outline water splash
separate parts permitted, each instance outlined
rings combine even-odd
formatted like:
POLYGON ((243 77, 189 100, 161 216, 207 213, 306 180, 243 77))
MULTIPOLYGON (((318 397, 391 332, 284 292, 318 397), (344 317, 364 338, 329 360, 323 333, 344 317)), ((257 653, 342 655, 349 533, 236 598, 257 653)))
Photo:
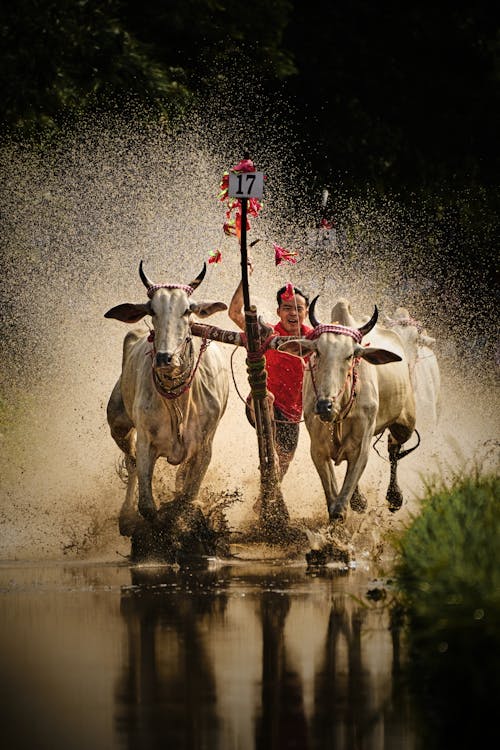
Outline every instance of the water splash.
MULTIPOLYGON (((197 298, 229 300, 240 275, 238 245, 222 233, 223 209, 216 199, 221 173, 238 160, 247 145, 258 168, 268 175, 264 211, 253 223, 250 238, 262 240, 252 250, 256 268, 251 280, 252 301, 267 319, 275 320, 275 290, 288 281, 313 294, 320 293, 319 316, 326 319, 337 295, 351 296, 356 314, 370 314, 375 302, 388 313, 401 303, 425 320, 438 340, 438 354, 443 369, 445 414, 439 428, 402 467, 402 483, 409 497, 418 495, 422 473, 458 460, 448 439, 452 435, 467 458, 498 433, 498 399, 493 400, 489 367, 475 368, 472 356, 464 373, 461 356, 471 317, 490 303, 478 298, 477 309, 462 310, 462 286, 447 289, 447 300, 440 299, 440 258, 431 254, 425 213, 409 215, 395 200, 382 200, 371 195, 356 200, 340 187, 332 198, 336 227, 327 237, 316 230, 320 195, 314 195, 306 166, 300 163, 300 148, 280 119, 256 107, 257 117, 246 119, 214 97, 202 111, 194 112, 172 131, 131 117, 96 117, 77 132, 68 132, 42 150, 29 143, 4 143, 0 152, 3 236, 2 325, 0 384, 2 425, 1 558, 58 557, 65 551, 88 552, 94 539, 102 554, 128 553, 127 542, 119 538, 115 521, 124 493, 116 468, 120 456, 109 434, 105 414, 107 399, 119 374, 124 324, 102 318, 107 308, 124 301, 142 301, 144 291, 137 272, 140 258, 152 279, 185 283, 197 274, 213 249, 221 248, 224 262, 210 267, 197 298), (273 242, 302 253, 297 266, 274 266, 273 242)), ((237 389, 232 388, 228 409, 214 442, 214 457, 205 482, 205 493, 239 492, 244 500, 228 512, 233 528, 253 519, 252 506, 258 491, 256 435, 246 421, 237 389)), ((326 519, 325 505, 319 481, 309 456, 309 439, 303 426, 297 455, 282 488, 293 517, 326 519)), ((388 471, 386 462, 373 453, 363 481, 373 504, 384 495, 388 471)), ((227 362, 232 361, 240 394, 248 393, 243 353, 226 349, 227 362)), ((475 331, 474 346, 478 356, 493 345, 487 331, 483 342, 475 331)), ((225 313, 213 317, 215 325, 233 327, 225 313)), ((388 515, 376 511, 382 527, 388 515)))

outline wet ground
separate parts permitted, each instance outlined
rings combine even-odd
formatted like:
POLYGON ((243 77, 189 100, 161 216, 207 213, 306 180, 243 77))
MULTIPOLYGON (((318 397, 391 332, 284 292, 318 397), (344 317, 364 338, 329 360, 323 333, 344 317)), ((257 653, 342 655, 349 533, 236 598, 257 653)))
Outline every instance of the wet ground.
POLYGON ((106 563, 0 563, 0 645, 2 669, 2 734, 8 748, 94 750, 120 748, 154 748, 238 750, 265 748, 310 750, 328 748, 410 749, 417 747, 412 704, 404 683, 404 658, 397 632, 390 628, 390 582, 376 579, 368 563, 346 570, 328 568, 310 573, 302 561, 238 559, 225 562, 210 559, 204 569, 106 563))

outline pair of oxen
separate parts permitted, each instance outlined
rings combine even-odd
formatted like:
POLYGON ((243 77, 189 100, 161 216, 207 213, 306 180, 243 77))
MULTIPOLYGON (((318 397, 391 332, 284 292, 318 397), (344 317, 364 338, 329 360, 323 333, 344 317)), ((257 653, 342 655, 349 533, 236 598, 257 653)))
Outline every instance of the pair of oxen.
MULTIPOLYGON (((140 513, 144 519, 155 521, 158 511, 151 488, 156 460, 161 456, 177 467, 173 499, 180 509, 195 501, 211 459, 214 434, 226 408, 229 389, 228 376, 221 350, 213 343, 192 335, 193 314, 201 319, 228 308, 222 301, 195 302, 191 296, 203 280, 207 267, 189 284, 154 283, 146 275, 141 261, 138 274, 147 290, 148 302, 119 304, 104 315, 132 325, 146 316, 151 316, 152 327, 149 334, 132 329, 124 338, 122 371, 109 399, 107 415, 112 437, 123 452, 128 476, 126 494, 119 518, 120 533, 131 536, 140 513)), ((391 511, 399 510, 403 499, 397 480, 397 462, 406 452, 401 449, 415 430, 415 400, 411 366, 402 337, 395 330, 377 325, 377 307, 369 320, 360 325, 354 320, 348 300, 340 299, 332 309, 331 318, 335 323, 321 324, 315 316, 316 297, 311 304, 309 314, 314 331, 305 338, 295 339, 277 337, 271 344, 286 353, 308 358, 307 373, 304 379, 304 419, 311 439, 311 455, 324 489, 330 523, 343 522, 349 505, 357 511, 363 511, 367 503, 357 486, 366 466, 372 439, 387 429, 390 467, 390 479, 386 497, 391 511), (347 470, 340 490, 335 477, 334 466, 347 461, 347 470)), ((404 326, 401 318, 386 322, 409 333, 408 320, 404 326)))

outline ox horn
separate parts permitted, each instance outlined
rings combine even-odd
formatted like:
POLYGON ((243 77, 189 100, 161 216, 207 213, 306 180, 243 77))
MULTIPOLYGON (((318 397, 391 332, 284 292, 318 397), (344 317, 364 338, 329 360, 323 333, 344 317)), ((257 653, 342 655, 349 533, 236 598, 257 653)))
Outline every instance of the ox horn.
POLYGON ((139 273, 141 280, 146 288, 148 289, 153 286, 154 286, 154 282, 151 281, 146 275, 143 269, 143 262, 141 259, 139 267, 139 273))
POLYGON ((366 323, 357 329, 364 337, 368 332, 372 330, 376 323, 378 318, 378 309, 376 305, 374 307, 374 312, 370 320, 366 323))
POLYGON ((317 301, 319 297, 319 295, 317 295, 312 301, 309 306, 309 318, 314 328, 322 324, 316 319, 315 315, 315 306, 317 301))
POLYGON ((206 272, 206 262, 204 262, 203 268, 199 275, 192 281, 188 285, 193 288, 193 290, 197 288, 203 280, 205 276, 206 272))

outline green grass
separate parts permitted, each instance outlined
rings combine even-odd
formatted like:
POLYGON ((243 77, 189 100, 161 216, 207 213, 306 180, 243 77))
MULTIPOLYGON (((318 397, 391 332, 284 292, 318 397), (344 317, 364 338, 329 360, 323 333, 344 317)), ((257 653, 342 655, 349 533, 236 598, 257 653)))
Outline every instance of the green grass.
POLYGON ((482 477, 477 474, 466 478, 456 478, 451 487, 429 487, 419 515, 415 517, 397 542, 398 559, 395 568, 396 583, 411 619, 430 628, 447 627, 449 621, 462 625, 481 621, 486 628, 497 628, 500 623, 500 479, 495 476, 482 477))
POLYGON ((420 511, 396 541, 397 553, 393 582, 396 590, 396 598, 405 615, 409 659, 408 676, 417 706, 421 747, 429 748, 481 746, 489 731, 496 731, 497 698, 500 694, 500 479, 495 476, 481 476, 478 470, 470 476, 456 477, 449 486, 429 486, 420 511))

